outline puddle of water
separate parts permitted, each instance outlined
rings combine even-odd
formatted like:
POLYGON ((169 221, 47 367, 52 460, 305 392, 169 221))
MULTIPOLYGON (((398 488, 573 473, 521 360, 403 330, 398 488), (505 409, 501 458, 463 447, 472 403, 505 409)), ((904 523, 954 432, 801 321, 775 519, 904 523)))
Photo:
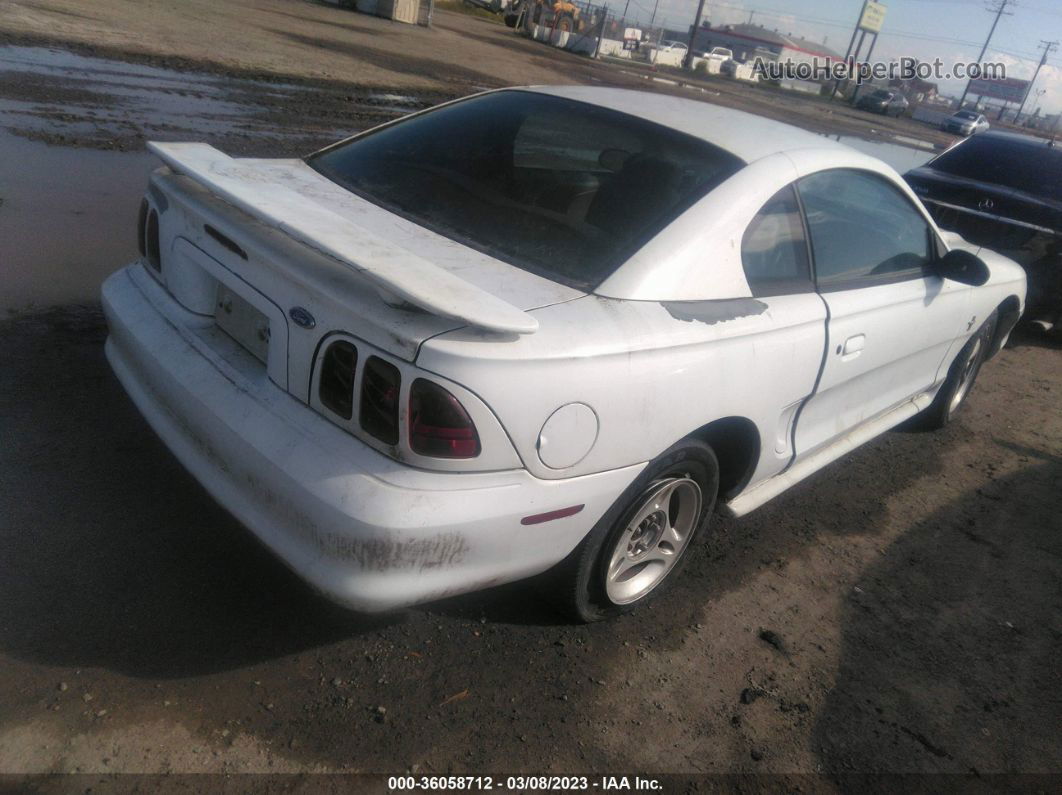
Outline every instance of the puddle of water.
MULTIPOLYGON (((228 81, 226 85, 217 79, 158 68, 82 56, 64 51, 37 47, 0 46, 0 81, 17 73, 60 85, 64 88, 85 93, 85 101, 70 104, 95 108, 111 106, 111 113, 99 114, 101 122, 111 116, 128 114, 145 117, 158 127, 196 115, 235 122, 248 116, 247 109, 224 98, 240 88, 241 81, 228 81)), ((42 103, 11 100, 0 107, 0 112, 37 107, 42 103)))
POLYGON ((0 311, 15 310, 98 300, 100 285, 107 275, 137 257, 136 222, 139 203, 151 171, 159 165, 157 158, 145 153, 126 153, 54 147, 0 132, 0 273, 0 311))
POLYGON ((225 142, 252 145, 265 156, 291 156, 293 142, 302 154, 306 140, 339 140, 364 126, 332 127, 343 122, 328 107, 323 119, 302 119, 298 109, 321 100, 355 114, 366 108, 375 116, 400 115, 426 103, 413 96, 380 92, 363 98, 285 83, 270 83, 189 73, 80 55, 57 49, 0 45, 0 88, 0 128, 0 312, 97 300, 102 279, 137 255, 135 233, 138 206, 150 173, 160 163, 147 152, 100 151, 91 146, 141 149, 143 140, 207 140, 227 149, 225 142), (42 141, 88 143, 80 148, 51 145, 42 141))
MULTIPOLYGON (((282 108, 307 89, 287 83, 272 83, 183 72, 80 55, 61 50, 38 47, 0 46, 0 82, 7 80, 17 87, 16 78, 41 86, 24 97, 17 92, 0 100, 0 126, 100 139, 123 137, 138 130, 148 137, 251 135, 292 137, 309 133, 321 134, 321 128, 288 123, 281 131, 269 116, 269 109, 282 108), (52 91, 56 99, 48 100, 52 91)), ((389 106, 372 109, 398 114, 409 112, 413 97, 387 95, 389 106)))
POLYGON ((418 98, 406 95, 386 93, 380 94, 370 94, 368 98, 371 101, 414 107, 418 107, 423 103, 418 98))

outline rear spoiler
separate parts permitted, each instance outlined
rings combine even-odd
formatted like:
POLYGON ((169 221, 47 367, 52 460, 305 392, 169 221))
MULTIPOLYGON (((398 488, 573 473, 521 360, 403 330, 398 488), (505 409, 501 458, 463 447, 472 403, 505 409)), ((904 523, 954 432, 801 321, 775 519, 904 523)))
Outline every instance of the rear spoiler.
POLYGON ((191 178, 236 207, 277 228, 299 241, 348 265, 375 283, 386 292, 432 314, 454 319, 478 328, 503 333, 530 334, 537 330, 538 322, 534 317, 421 257, 378 236, 363 227, 285 186, 271 181, 262 173, 206 144, 149 142, 147 147, 175 172, 191 178))

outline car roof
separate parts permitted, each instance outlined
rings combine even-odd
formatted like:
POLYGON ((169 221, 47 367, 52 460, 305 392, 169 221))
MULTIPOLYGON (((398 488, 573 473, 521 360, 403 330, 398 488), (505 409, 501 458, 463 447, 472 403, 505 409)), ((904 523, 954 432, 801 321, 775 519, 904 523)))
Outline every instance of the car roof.
POLYGON ((993 141, 1006 142, 1012 144, 1028 146, 1030 148, 1052 147, 1052 143, 1050 139, 1010 131, 994 130, 990 130, 977 134, 977 140, 982 141, 993 141))
POLYGON ((616 88, 585 86, 533 86, 524 89, 605 107, 660 124, 707 141, 735 155, 748 163, 778 152, 809 148, 834 148, 851 151, 849 147, 809 131, 748 113, 696 100, 657 93, 616 88))

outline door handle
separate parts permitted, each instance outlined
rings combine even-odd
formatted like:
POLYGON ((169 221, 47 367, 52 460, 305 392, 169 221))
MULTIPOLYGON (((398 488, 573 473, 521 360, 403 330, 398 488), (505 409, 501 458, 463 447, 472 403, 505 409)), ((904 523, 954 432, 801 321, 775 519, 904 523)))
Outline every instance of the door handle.
POLYGON ((838 353, 842 353, 842 359, 845 360, 858 356, 864 348, 866 338, 864 334, 859 334, 848 338, 844 343, 843 347, 839 346, 838 353))

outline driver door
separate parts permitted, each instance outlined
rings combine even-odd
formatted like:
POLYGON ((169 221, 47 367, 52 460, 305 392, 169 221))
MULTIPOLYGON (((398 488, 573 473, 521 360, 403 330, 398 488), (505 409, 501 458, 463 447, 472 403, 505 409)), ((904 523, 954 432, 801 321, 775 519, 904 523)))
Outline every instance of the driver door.
POLYGON ((826 355, 818 387, 801 412, 796 431, 797 456, 809 454, 865 422, 932 388, 951 345, 967 330, 969 287, 942 279, 931 271, 938 253, 936 236, 929 223, 907 196, 885 178, 873 172, 850 169, 831 169, 806 176, 797 183, 812 245, 817 289, 828 307, 826 355))

